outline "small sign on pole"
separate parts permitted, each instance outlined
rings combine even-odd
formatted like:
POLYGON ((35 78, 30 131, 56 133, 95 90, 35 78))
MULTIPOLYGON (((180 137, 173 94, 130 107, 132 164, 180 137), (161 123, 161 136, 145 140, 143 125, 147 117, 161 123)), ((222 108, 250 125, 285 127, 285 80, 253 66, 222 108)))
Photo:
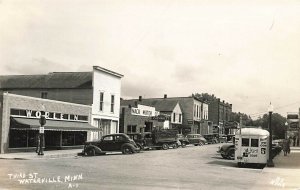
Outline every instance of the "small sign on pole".
POLYGON ((44 134, 44 127, 39 127, 39 132, 40 134, 44 134))

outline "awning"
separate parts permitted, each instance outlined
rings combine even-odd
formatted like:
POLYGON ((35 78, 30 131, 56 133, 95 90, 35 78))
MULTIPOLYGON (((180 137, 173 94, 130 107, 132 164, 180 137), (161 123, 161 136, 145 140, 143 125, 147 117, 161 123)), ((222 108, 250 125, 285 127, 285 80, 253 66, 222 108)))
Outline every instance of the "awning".
MULTIPOLYGON (((99 131, 99 129, 90 125, 91 124, 83 122, 65 121, 51 120, 47 120, 45 125, 44 126, 44 130, 68 131, 99 131)), ((39 119, 23 118, 21 118, 11 117, 11 124, 10 129, 17 129, 24 130, 29 129, 34 130, 38 130, 40 126, 39 119)))

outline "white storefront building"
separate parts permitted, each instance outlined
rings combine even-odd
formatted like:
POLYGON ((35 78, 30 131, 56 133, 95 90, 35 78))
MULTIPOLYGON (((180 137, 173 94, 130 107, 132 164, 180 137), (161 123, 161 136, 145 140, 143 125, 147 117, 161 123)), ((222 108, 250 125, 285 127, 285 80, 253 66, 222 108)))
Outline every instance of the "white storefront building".
POLYGON ((92 125, 100 129, 99 132, 92 132, 90 135, 89 140, 94 140, 99 138, 104 135, 108 134, 119 133, 119 117, 120 107, 121 85, 121 79, 123 75, 106 69, 98 66, 93 66, 93 93, 92 116, 92 125))

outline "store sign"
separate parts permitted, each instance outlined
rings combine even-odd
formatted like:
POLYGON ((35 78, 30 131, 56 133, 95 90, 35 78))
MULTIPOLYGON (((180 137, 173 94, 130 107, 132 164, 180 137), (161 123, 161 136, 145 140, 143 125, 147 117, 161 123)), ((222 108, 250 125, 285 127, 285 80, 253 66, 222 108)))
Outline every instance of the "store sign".
POLYGON ((133 115, 144 116, 151 117, 156 115, 158 113, 154 110, 145 109, 139 108, 131 108, 131 114, 133 115))
POLYGON ((299 127, 299 123, 297 122, 292 122, 294 123, 290 123, 289 127, 291 128, 289 129, 298 129, 299 127))
POLYGON ((156 120, 160 122, 163 122, 167 120, 170 120, 170 116, 169 115, 161 114, 156 116, 155 116, 150 119, 155 120, 156 120))
POLYGON ((40 119, 42 115, 43 116, 48 120, 48 119, 53 120, 58 120, 75 121, 88 122, 88 116, 82 115, 72 114, 68 114, 53 112, 49 112, 30 110, 21 110, 11 109, 11 116, 17 117, 36 118, 40 119))

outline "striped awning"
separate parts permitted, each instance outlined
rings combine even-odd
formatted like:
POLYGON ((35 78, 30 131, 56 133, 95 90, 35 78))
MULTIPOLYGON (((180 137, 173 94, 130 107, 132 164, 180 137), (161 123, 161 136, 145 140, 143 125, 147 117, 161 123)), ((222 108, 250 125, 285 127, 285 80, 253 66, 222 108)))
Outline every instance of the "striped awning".
MULTIPOLYGON (((99 129, 90 125, 89 123, 81 122, 68 121, 50 120, 46 120, 46 124, 44 126, 44 130, 67 131, 99 131, 99 129)), ((28 130, 29 129, 34 130, 38 130, 40 126, 39 119, 25 118, 21 118, 11 117, 11 122, 10 129, 28 130)))

